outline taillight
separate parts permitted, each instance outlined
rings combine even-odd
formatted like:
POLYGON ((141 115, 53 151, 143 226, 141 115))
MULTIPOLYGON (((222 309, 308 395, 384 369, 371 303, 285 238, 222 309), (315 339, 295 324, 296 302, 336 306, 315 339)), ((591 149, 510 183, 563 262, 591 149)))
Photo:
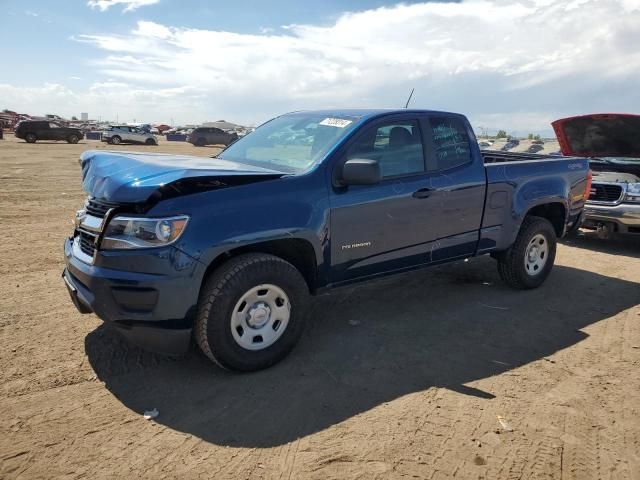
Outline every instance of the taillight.
POLYGON ((589 168, 586 183, 586 187, 583 196, 583 198, 586 202, 589 198, 591 193, 592 177, 592 172, 589 168))

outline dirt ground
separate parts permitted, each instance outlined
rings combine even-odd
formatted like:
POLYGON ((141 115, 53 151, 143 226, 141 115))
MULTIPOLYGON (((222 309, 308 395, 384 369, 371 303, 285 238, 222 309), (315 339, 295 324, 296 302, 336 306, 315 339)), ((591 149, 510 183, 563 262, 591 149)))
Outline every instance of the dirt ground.
MULTIPOLYGON (((93 315, 79 315, 71 304, 60 276, 63 266, 62 241, 72 231, 72 217, 83 201, 77 158, 82 150, 108 147, 97 142, 25 144, 8 135, 0 143, 0 443, 0 478, 100 478, 369 479, 379 478, 474 479, 640 479, 640 240, 601 241, 589 235, 567 240, 559 248, 556 268, 542 289, 524 292, 512 291, 500 282, 492 259, 481 258, 346 289, 315 299, 309 326, 299 346, 283 363, 261 373, 238 375, 221 371, 195 351, 182 359, 161 358, 128 345, 93 315), (156 408, 161 412, 154 422, 143 419, 143 411, 156 408)), ((216 150, 163 141, 159 147, 118 147, 204 155, 216 150)))

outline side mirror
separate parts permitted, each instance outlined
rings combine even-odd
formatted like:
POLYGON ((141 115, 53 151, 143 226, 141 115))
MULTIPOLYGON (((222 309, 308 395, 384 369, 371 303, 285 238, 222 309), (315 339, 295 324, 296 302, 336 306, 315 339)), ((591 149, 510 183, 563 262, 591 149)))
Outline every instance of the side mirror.
POLYGON ((342 173, 342 183, 345 185, 370 185, 379 183, 381 180, 381 175, 379 163, 375 160, 369 159, 350 159, 345 162, 342 173))

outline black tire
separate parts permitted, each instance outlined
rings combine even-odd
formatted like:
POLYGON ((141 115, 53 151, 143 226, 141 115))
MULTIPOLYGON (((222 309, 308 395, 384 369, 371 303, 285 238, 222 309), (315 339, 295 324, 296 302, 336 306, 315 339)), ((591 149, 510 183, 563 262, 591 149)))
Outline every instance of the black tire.
POLYGON ((303 332, 309 293, 305 280, 295 267, 281 258, 268 254, 250 253, 234 257, 213 272, 205 282, 201 292, 198 307, 198 312, 194 327, 194 334, 196 342, 205 355, 220 366, 227 369, 247 372, 264 369, 280 361, 292 350, 303 332), (246 292, 262 284, 272 284, 283 290, 288 297, 291 306, 289 320, 285 330, 274 343, 261 350, 250 350, 243 347, 235 340, 232 332, 231 319, 237 304, 246 292))
POLYGON ((28 143, 34 143, 37 141, 37 137, 36 134, 32 133, 27 133, 25 136, 25 141, 28 143))
POLYGON ((202 147, 206 145, 206 139, 201 137, 199 138, 198 138, 194 144, 195 146, 202 147))
POLYGON ((496 256, 498 263, 498 271, 503 281, 513 288, 520 289, 531 289, 539 287, 547 278, 553 266, 556 253, 557 239, 554 227, 547 219, 534 216, 526 216, 514 244, 506 251, 496 256), (530 244, 536 235, 542 235, 547 243, 546 260, 543 267, 538 271, 528 271, 525 262, 530 244))
POLYGON ((120 137, 116 135, 116 136, 111 137, 110 141, 108 142, 114 145, 118 145, 120 144, 122 140, 121 137, 120 137))
POLYGON ((77 144, 79 140, 79 138, 77 135, 73 134, 72 134, 67 138, 67 142, 70 144, 77 144))
POLYGON ((145 142, 146 145, 157 145, 157 142, 155 140, 151 139, 147 139, 145 142))

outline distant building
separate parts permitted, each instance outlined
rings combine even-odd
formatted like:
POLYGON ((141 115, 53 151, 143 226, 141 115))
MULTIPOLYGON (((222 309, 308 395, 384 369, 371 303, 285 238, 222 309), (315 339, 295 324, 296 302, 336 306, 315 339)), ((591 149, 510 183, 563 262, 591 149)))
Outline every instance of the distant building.
POLYGON ((88 114, 87 112, 83 112, 82 114, 81 112, 81 121, 85 121, 84 122, 88 121, 89 117, 88 118, 88 114))

